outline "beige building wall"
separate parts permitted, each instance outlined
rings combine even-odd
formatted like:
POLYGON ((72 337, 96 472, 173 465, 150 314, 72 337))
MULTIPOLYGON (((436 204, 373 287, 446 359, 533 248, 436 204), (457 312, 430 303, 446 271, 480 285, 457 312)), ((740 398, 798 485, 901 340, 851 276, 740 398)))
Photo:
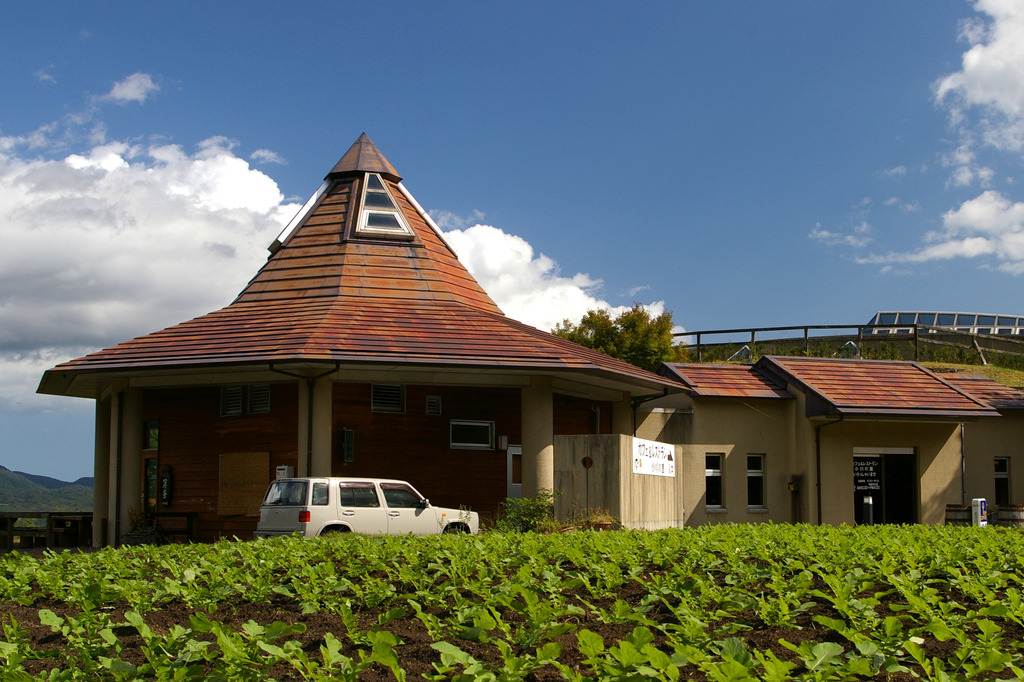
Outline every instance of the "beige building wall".
POLYGON ((913 450, 916 457, 917 480, 906 481, 906 493, 915 499, 917 523, 938 524, 943 523, 946 504, 959 503, 961 482, 961 460, 959 424, 918 421, 902 421, 884 422, 847 420, 823 429, 821 433, 822 497, 822 522, 833 525, 854 523, 853 457, 857 451, 913 450))
MULTIPOLYGON (((684 511, 684 525, 729 522, 792 522, 854 524, 856 515, 853 474, 853 455, 890 451, 913 453, 917 478, 904 482, 918 522, 932 524, 943 523, 946 504, 959 503, 962 485, 960 424, 920 420, 884 421, 806 417, 806 398, 801 391, 792 389, 793 399, 693 398, 678 402, 675 408, 655 407, 638 414, 638 437, 679 444, 681 457, 677 465, 677 494, 684 511), (747 454, 764 455, 766 503, 762 509, 747 506, 747 454), (723 504, 719 509, 706 504, 705 455, 723 454, 723 504), (820 493, 817 469, 820 454, 820 493)), ((971 489, 988 491, 993 488, 991 456, 970 454, 971 489)), ((1001 432, 978 429, 970 453, 978 446, 1009 453, 1012 429, 1024 427, 1023 423, 1001 432)), ((1012 489, 1024 492, 1024 481, 1013 478, 1012 489)), ((1024 477, 1023 470, 1010 475, 1024 477)), ((1024 470, 1024 454, 1019 468, 1024 470)))
MULTIPOLYGON (((995 505, 995 457, 1006 457, 1009 461, 1009 484, 1010 504, 1024 504, 1024 410, 1005 410, 1000 417, 964 424, 964 435, 966 455, 966 505, 974 498, 984 498, 995 505)), ((961 503, 959 495, 953 503, 961 503)))

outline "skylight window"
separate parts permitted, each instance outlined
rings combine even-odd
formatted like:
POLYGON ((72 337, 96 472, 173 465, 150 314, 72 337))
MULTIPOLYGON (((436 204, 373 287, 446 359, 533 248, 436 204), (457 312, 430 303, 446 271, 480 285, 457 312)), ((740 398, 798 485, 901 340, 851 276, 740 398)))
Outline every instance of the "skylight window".
POLYGON ((359 219, 356 230, 356 235, 392 238, 411 239, 413 234, 393 199, 389 191, 379 175, 375 173, 366 173, 363 185, 363 194, 359 219))

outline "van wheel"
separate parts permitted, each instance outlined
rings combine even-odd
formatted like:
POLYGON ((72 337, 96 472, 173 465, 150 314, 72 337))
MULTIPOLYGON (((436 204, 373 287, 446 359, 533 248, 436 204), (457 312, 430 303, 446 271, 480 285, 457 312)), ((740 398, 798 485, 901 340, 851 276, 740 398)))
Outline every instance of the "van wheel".
POLYGON ((335 534, 340 533, 345 533, 350 532, 349 528, 342 526, 332 526, 323 529, 320 534, 321 538, 323 536, 335 534))
POLYGON ((453 523, 446 526, 443 531, 444 534, 459 534, 468 532, 468 528, 461 524, 453 523))

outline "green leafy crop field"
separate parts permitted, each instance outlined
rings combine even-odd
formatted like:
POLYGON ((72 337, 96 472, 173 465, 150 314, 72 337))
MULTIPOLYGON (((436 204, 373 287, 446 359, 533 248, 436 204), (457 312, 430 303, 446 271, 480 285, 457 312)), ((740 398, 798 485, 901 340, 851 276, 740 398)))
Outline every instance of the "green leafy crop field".
POLYGON ((950 527, 821 527, 778 525, 725 525, 655 532, 587 531, 554 535, 489 533, 478 536, 396 537, 333 536, 315 540, 294 538, 29 555, 0 555, 0 655, 4 679, 309 680, 433 679, 438 680, 676 680, 1019 679, 1023 674, 1024 604, 1021 589, 1024 534, 1019 529, 950 527))

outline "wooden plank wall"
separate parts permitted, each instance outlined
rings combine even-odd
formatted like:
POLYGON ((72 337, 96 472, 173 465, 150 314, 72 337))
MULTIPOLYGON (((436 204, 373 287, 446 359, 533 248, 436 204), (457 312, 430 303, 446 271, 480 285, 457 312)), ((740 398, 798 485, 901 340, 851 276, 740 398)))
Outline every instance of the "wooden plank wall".
MULTIPOLYGON (((450 423, 452 419, 495 421, 495 437, 506 436, 510 444, 521 443, 521 391, 513 388, 473 388, 442 386, 407 386, 405 413, 372 413, 370 384, 335 383, 333 390, 332 474, 339 476, 375 476, 407 479, 435 504, 453 507, 467 506, 487 518, 499 513, 506 494, 506 452, 502 450, 463 450, 450 448, 450 423), (342 429, 354 430, 354 461, 345 463, 342 456, 342 429), (427 396, 441 397, 441 415, 427 415, 427 396)), ((212 541, 222 537, 250 538, 258 519, 250 515, 217 515, 220 454, 234 452, 269 452, 270 479, 279 465, 297 466, 298 394, 294 382, 272 385, 270 414, 219 417, 220 391, 218 387, 147 390, 144 396, 143 419, 160 421, 160 450, 143 452, 143 457, 157 456, 157 471, 170 464, 174 475, 174 491, 170 506, 158 505, 158 512, 195 512, 195 540, 212 541)), ((611 404, 555 395, 554 400, 554 430, 558 435, 610 433, 611 404)))
MULTIPOLYGON (((231 452, 269 452, 271 473, 278 464, 295 464, 297 457, 297 388, 293 382, 271 385, 270 413, 224 417, 220 416, 220 391, 218 387, 148 390, 144 394, 143 419, 160 421, 159 451, 143 451, 144 458, 156 455, 158 473, 166 464, 172 467, 174 484, 171 504, 165 507, 158 501, 157 512, 196 512, 195 541, 212 541, 222 537, 251 538, 257 519, 248 515, 221 516, 217 514, 220 454, 231 452)), ((160 522, 169 526, 175 521, 167 519, 160 522)))

